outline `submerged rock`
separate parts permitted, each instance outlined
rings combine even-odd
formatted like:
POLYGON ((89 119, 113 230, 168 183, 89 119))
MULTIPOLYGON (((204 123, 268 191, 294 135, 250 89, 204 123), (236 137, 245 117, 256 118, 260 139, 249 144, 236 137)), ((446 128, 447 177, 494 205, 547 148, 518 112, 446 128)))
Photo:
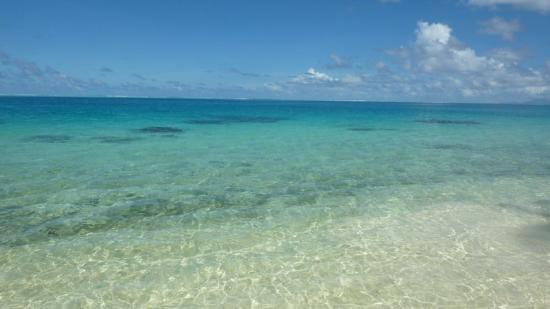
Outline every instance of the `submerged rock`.
POLYGON ((219 120, 224 120, 229 122, 238 123, 274 123, 285 119, 281 118, 274 117, 258 116, 219 116, 215 118, 219 120))
POLYGON ((200 125, 219 125, 239 123, 273 123, 286 119, 277 117, 255 116, 235 116, 229 115, 227 116, 214 116, 203 119, 196 119, 187 121, 185 122, 189 124, 200 125))
POLYGON ((228 122, 222 120, 206 119, 201 119, 199 120, 194 120, 186 121, 185 123, 189 124, 202 125, 213 125, 224 124, 228 122))
POLYGON ((102 143, 108 143, 112 144, 112 143, 116 144, 121 143, 127 143, 136 141, 141 140, 140 138, 130 137, 126 137, 108 136, 98 136, 91 139, 96 140, 102 143))
POLYGON ((72 136, 64 135, 33 135, 35 136, 31 136, 24 138, 23 137, 23 141, 28 142, 32 142, 51 143, 63 143, 67 142, 73 138, 72 136))
POLYGON ((433 144, 425 146, 430 149, 443 150, 471 150, 474 148, 470 146, 462 144, 433 144))
POLYGON ((381 128, 362 127, 361 127, 354 127, 346 129, 349 131, 363 132, 376 131, 395 131, 395 129, 381 128))
POLYGON ((180 133, 184 132, 184 130, 179 128, 173 127, 168 127, 155 126, 151 127, 147 127, 139 129, 138 130, 139 132, 146 133, 180 133))
POLYGON ((497 206, 505 208, 523 212, 534 215, 550 218, 550 208, 540 205, 539 201, 535 201, 533 204, 537 206, 529 205, 523 205, 507 203, 501 203, 497 204, 497 206))
POLYGON ((540 199, 542 200, 538 200, 533 203, 536 205, 537 205, 541 207, 548 208, 550 211, 550 200, 546 199, 540 199))
POLYGON ((349 131, 366 132, 371 131, 375 131, 377 130, 373 128, 361 127, 355 127, 353 128, 348 128, 349 131))
POLYGON ((439 119, 427 119, 423 120, 416 120, 417 123, 434 124, 444 124, 469 125, 477 125, 481 124, 480 122, 471 120, 459 120, 439 119))
POLYGON ((178 138, 179 136, 175 134, 162 134, 161 137, 166 138, 178 138))

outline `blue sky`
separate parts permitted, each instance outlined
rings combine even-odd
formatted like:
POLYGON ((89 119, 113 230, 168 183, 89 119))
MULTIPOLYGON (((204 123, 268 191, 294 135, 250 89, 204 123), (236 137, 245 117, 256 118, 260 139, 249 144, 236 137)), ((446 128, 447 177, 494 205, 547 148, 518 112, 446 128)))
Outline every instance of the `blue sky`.
POLYGON ((550 0, 452 0, 430 1, 414 0, 268 1, 55 1, 0 0, 0 94, 108 96, 198 97, 402 101, 455 102, 517 102, 550 98, 550 0))

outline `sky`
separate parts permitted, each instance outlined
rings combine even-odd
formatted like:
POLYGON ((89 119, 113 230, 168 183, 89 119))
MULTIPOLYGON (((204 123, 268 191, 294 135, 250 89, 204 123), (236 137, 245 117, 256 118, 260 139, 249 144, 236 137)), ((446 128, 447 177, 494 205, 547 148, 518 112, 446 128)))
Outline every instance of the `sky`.
POLYGON ((505 103, 550 100, 550 0, 333 0, 276 0, 190 1, 100 0, 77 1, 71 0, 0 0, 0 95, 112 96, 287 99, 505 103))

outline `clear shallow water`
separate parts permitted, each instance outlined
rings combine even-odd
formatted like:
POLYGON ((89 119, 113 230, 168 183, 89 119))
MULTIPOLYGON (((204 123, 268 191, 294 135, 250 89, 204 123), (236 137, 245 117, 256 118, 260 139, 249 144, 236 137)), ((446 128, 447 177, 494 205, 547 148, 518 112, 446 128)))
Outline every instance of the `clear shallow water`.
POLYGON ((549 306, 550 282, 550 106, 450 105, 412 104, 128 99, 4 98, 0 98, 0 302, 6 307, 85 307, 234 306, 361 307, 367 305, 391 307, 549 306))

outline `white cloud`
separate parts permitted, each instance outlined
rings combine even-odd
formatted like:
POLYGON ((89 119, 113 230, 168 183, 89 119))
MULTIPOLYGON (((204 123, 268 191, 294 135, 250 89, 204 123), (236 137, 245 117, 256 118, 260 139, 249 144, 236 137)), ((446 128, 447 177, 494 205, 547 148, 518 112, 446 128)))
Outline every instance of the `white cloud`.
POLYGON ((500 5, 507 5, 514 6, 520 8, 542 12, 546 12, 550 11, 550 0, 468 0, 469 4, 474 6, 491 7, 496 7, 500 5))
POLYGON ((266 83, 265 82, 264 87, 270 91, 277 92, 282 92, 284 90, 282 86, 276 83, 272 83, 272 82, 270 83, 266 83))
POLYGON ((496 49, 491 52, 491 57, 507 65, 518 65, 522 57, 519 54, 512 50, 508 49, 496 49))
POLYGON ((499 36, 505 40, 513 40, 515 33, 519 31, 521 27, 519 22, 517 19, 511 20, 506 20, 498 17, 494 17, 481 23, 482 27, 479 32, 486 34, 499 36))
POLYGON ((399 62, 392 64, 391 71, 388 66, 392 59, 386 59, 374 63, 372 67, 361 73, 339 74, 329 75, 312 68, 285 81, 276 82, 268 87, 280 94, 300 98, 363 99, 372 100, 442 102, 517 102, 550 98, 550 62, 542 64, 537 68, 522 65, 524 57, 514 50, 501 48, 487 51, 482 53, 455 37, 450 26, 443 23, 431 23, 419 21, 414 32, 415 37, 412 43, 390 51, 388 55, 399 62))
POLYGON ((343 69, 350 68, 353 66, 351 61, 347 58, 338 55, 334 53, 333 52, 330 56, 332 62, 331 63, 326 65, 325 67, 329 69, 343 69))
POLYGON ((390 70, 386 61, 378 61, 366 72, 361 73, 329 75, 312 68, 285 81, 275 82, 264 87, 269 90, 282 96, 290 96, 296 98, 364 99, 372 100, 442 102, 517 102, 550 98, 550 62, 542 64, 539 68, 523 67, 522 63, 523 57, 512 49, 494 49, 482 54, 453 36, 451 26, 441 23, 422 22, 418 22, 413 43, 388 52, 390 56, 401 61, 402 68, 395 63, 390 70))
POLYGON ((462 43, 452 35, 452 30, 448 25, 437 23, 418 22, 416 32, 416 41, 412 46, 400 48, 389 53, 402 59, 405 69, 412 73, 409 82, 417 85, 416 94, 425 93, 438 89, 445 92, 447 96, 459 95, 458 97, 487 100, 509 100, 513 98, 519 99, 531 96, 550 96, 550 73, 532 68, 524 68, 520 66, 521 57, 512 50, 504 49, 497 49, 485 55, 480 55, 472 48, 462 43), (443 81, 443 83, 437 83, 433 81, 443 81))
POLYGON ((337 82, 338 80, 339 79, 329 76, 328 74, 316 71, 314 68, 309 68, 306 73, 301 74, 293 78, 292 81, 296 83, 305 84, 313 84, 328 83, 337 82))
POLYGON ((430 24, 426 22, 418 22, 416 32, 417 37, 416 41, 418 45, 423 45, 428 48, 438 50, 443 46, 448 44, 451 37, 451 28, 445 24, 437 23, 430 24))
POLYGON ((364 78, 361 76, 349 74, 345 74, 341 79, 341 81, 343 84, 352 85, 359 85, 363 83, 364 82, 364 78))
POLYGON ((422 70, 428 72, 445 70, 446 71, 452 71, 469 72, 476 71, 488 64, 488 60, 484 57, 477 56, 474 50, 470 48, 463 47, 451 36, 452 30, 449 26, 439 23, 418 22, 416 32, 416 44, 415 49, 417 65, 422 70))
POLYGON ((378 61, 375 65, 375 69, 376 69, 378 73, 385 74, 391 73, 391 70, 386 63, 382 61, 378 61))

